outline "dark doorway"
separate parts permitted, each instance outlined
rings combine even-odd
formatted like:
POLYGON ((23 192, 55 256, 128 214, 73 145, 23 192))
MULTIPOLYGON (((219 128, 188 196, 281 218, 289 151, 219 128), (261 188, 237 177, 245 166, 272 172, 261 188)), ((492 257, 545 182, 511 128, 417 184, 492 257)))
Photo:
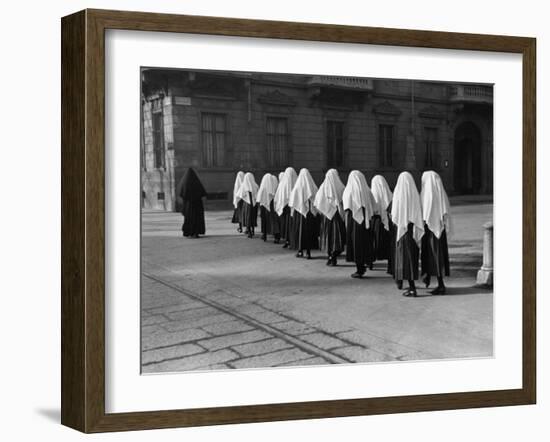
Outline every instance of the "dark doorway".
POLYGON ((458 126, 455 131, 454 176, 454 189, 457 194, 479 194, 481 190, 481 151, 482 147, 480 130, 473 122, 465 122, 458 126))

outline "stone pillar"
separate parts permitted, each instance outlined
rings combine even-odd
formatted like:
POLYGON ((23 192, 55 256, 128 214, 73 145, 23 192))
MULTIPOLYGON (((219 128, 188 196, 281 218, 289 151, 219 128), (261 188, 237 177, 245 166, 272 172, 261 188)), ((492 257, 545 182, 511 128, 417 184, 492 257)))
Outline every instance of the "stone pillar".
POLYGON ((493 222, 488 222, 483 225, 484 229, 483 254, 483 263, 480 269, 477 274, 477 284, 488 287, 493 287, 493 275, 494 271, 493 266, 493 222))

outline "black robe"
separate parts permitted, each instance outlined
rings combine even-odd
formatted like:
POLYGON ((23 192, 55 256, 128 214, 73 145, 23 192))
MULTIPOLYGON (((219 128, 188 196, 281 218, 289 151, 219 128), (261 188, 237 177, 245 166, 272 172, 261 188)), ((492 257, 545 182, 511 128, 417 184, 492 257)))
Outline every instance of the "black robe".
POLYGON ((395 281, 412 280, 417 280, 419 275, 419 249, 413 235, 414 229, 414 225, 411 223, 408 224, 407 232, 399 239, 395 245, 395 252, 394 277, 395 281))
POLYGON ((282 238, 290 242, 293 236, 294 228, 293 223, 295 218, 291 215, 291 211, 290 206, 286 205, 283 210, 279 218, 281 238, 282 238))
POLYGON ((328 255, 339 255, 344 250, 346 242, 346 228, 343 220, 338 210, 337 210, 332 219, 329 220, 326 216, 321 215, 320 238, 320 249, 327 252, 328 255))
POLYGON ((392 204, 391 202, 387 210, 388 215, 389 231, 389 243, 387 271, 388 274, 393 275, 396 273, 394 267, 395 261, 396 241, 397 229, 396 225, 392 222, 391 217, 391 210, 392 204))
POLYGON ((390 231, 386 229, 383 223, 380 215, 374 215, 372 222, 375 260, 386 260, 390 258, 391 240, 391 235, 390 231))
MULTIPOLYGON (((294 211, 292 223, 293 231, 290 240, 290 248, 297 250, 306 250, 306 251, 319 248, 319 217, 312 214, 310 210, 305 217, 297 211, 294 211)), ((311 207, 311 202, 308 202, 310 209, 311 207)))
POLYGON ((268 211, 264 206, 260 206, 260 219, 261 233, 266 235, 270 234, 277 238, 281 237, 280 236, 280 221, 278 216, 274 209, 273 199, 270 203, 270 210, 268 211))
MULTIPOLYGON (((374 252, 373 245, 372 228, 369 228, 369 221, 364 219, 362 223, 357 223, 353 218, 352 212, 348 209, 346 212, 346 261, 351 262, 355 262, 357 267, 358 272, 363 273, 366 266, 371 264, 374 260, 374 252)), ((363 207, 363 215, 365 215, 365 210, 363 207)))
POLYGON ((202 198, 207 195, 206 191, 195 172, 192 168, 189 168, 178 184, 176 191, 178 196, 182 202, 182 214, 184 218, 182 229, 184 236, 193 236, 205 233, 205 219, 202 198))
POLYGON ((238 224, 242 224, 242 214, 244 201, 240 199, 237 203, 237 208, 234 209, 234 211, 232 219, 232 223, 238 224))
MULTIPOLYGON (((250 204, 243 200, 242 213, 242 226, 249 228, 253 228, 257 226, 257 204, 250 204)), ((252 202, 252 193, 248 191, 249 195, 249 198, 252 202)))
POLYGON ((449 256, 446 232, 444 229, 439 239, 435 235, 428 227, 425 223, 425 232, 421 244, 421 275, 441 277, 450 275, 449 256))

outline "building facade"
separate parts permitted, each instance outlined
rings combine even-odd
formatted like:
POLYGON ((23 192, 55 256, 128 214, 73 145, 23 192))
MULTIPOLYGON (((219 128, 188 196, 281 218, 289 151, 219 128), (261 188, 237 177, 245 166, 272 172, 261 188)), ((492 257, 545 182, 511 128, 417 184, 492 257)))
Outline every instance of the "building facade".
POLYGON ((141 162, 142 166, 142 208, 159 210, 177 210, 175 186, 187 168, 194 167, 208 192, 208 200, 231 201, 235 173, 240 170, 253 172, 258 182, 266 171, 276 175, 290 165, 297 169, 307 166, 318 185, 329 168, 337 168, 344 182, 350 170, 360 169, 369 180, 376 174, 382 174, 393 188, 400 171, 411 171, 418 183, 423 170, 436 170, 441 176, 449 194, 491 194, 493 185, 493 88, 487 85, 365 78, 184 70, 143 68, 142 74, 141 162))

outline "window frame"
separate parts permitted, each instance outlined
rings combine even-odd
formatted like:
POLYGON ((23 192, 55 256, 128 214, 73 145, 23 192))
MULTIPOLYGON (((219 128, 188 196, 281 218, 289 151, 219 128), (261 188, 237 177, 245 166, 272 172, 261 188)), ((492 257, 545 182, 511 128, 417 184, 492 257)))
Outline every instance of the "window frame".
MULTIPOLYGON (((341 169, 345 169, 347 166, 346 155, 347 157, 347 145, 348 141, 347 132, 348 125, 346 120, 341 118, 331 118, 329 117, 325 119, 324 129, 325 133, 325 165, 327 170, 332 168, 341 169), (342 138, 341 162, 338 166, 334 160, 333 164, 329 164, 329 125, 337 123, 342 126, 342 133, 341 140, 342 138)), ((335 151, 333 153, 333 160, 336 158, 335 151)))
POLYGON ((229 136, 229 118, 227 112, 221 112, 214 110, 204 110, 199 113, 200 122, 199 120, 200 128, 199 130, 200 136, 201 163, 203 168, 212 169, 218 169, 226 167, 228 150, 229 136), (215 164, 208 164, 205 147, 206 133, 212 133, 214 136, 213 140, 215 144, 214 149, 216 159, 215 164), (204 129, 204 117, 223 117, 223 132, 217 132, 215 124, 216 122, 214 118, 214 132, 209 132, 204 129), (216 135, 219 133, 223 133, 223 159, 220 163, 218 154, 219 150, 217 144, 217 140, 216 135))

